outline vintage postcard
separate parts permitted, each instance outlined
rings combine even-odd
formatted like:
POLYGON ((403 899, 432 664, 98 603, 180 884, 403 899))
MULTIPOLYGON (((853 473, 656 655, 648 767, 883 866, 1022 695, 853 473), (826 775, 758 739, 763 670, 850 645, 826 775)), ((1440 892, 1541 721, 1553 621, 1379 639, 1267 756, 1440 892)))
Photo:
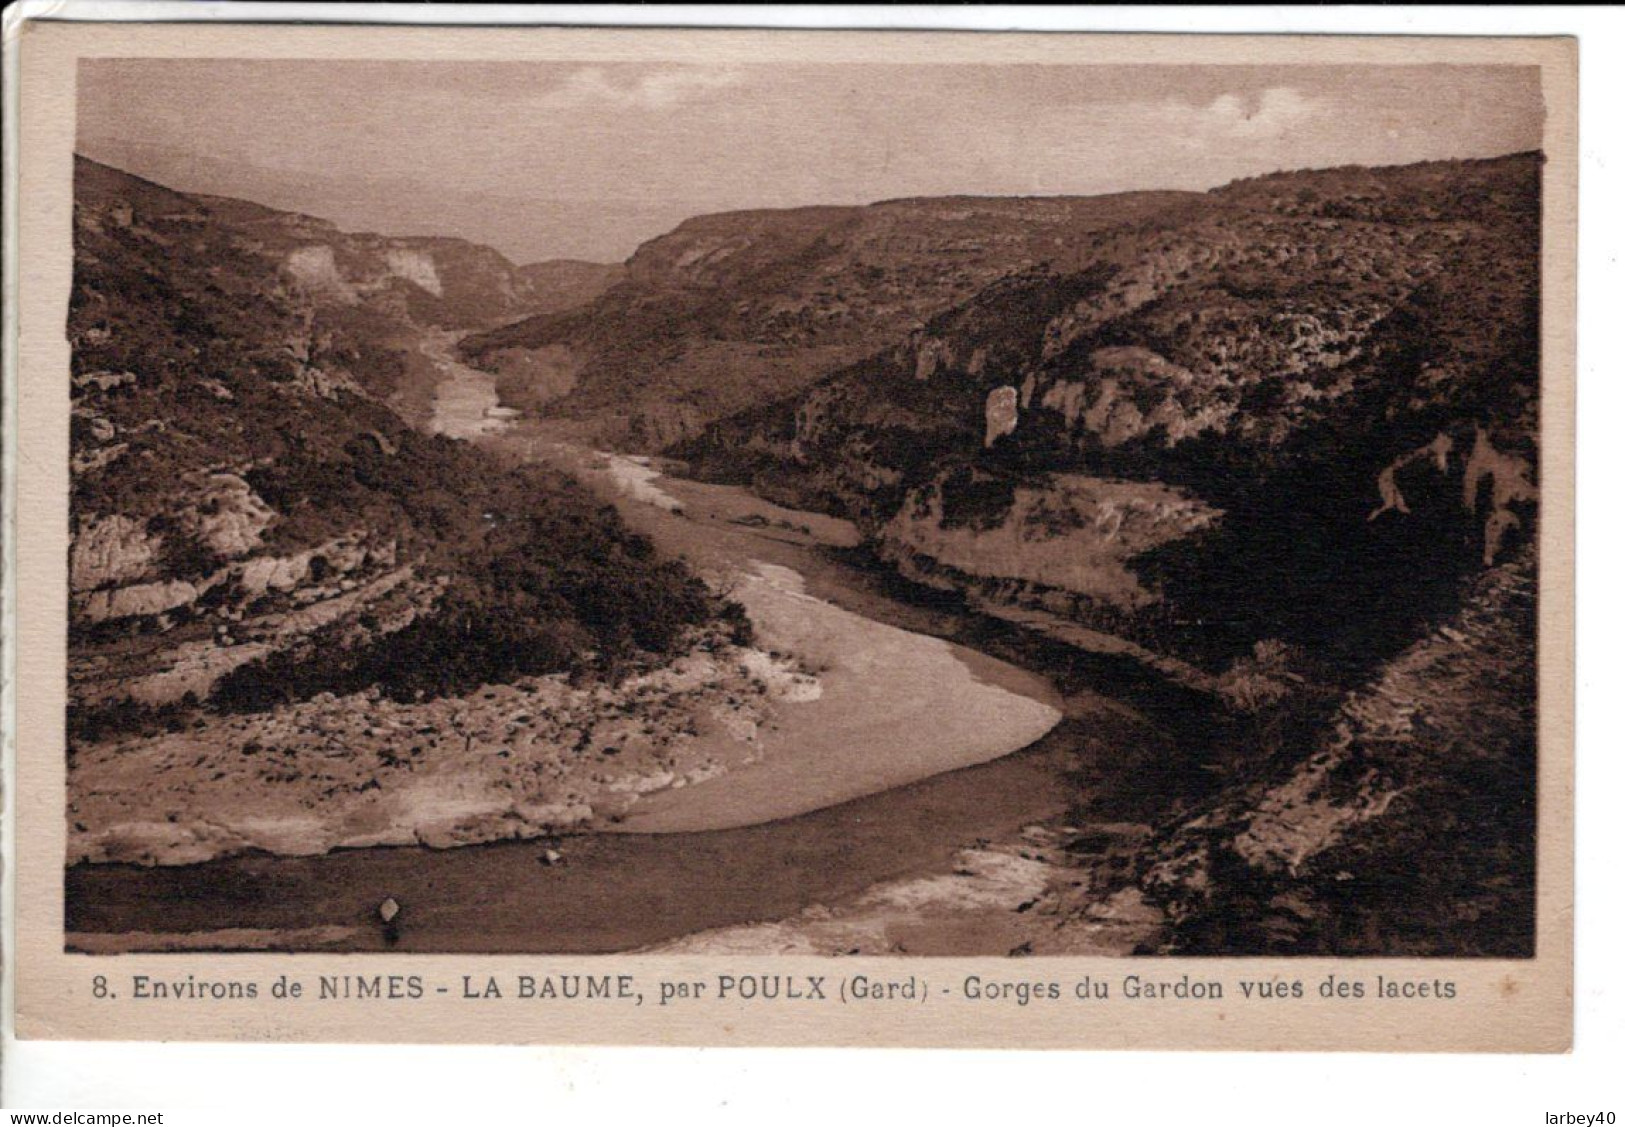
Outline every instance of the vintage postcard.
POLYGON ((1571 1016, 1575 50, 1573 40, 304 27, 33 22, 19 34, 17 362, 8 374, 8 660, 15 1029, 30 1038, 1564 1051, 1571 1016))

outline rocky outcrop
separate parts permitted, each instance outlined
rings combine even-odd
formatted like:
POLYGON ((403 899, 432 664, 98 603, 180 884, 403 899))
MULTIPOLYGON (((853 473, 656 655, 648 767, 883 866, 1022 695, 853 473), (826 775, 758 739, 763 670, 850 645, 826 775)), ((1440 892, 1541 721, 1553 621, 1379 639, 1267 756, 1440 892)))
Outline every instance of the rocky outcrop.
POLYGON ((1494 563, 1508 534, 1522 524, 1514 509, 1520 507, 1533 506, 1540 496, 1532 481, 1532 467, 1524 459, 1496 450, 1482 426, 1476 430, 1474 445, 1463 472, 1463 502, 1473 513, 1484 515, 1483 562, 1487 567, 1494 563), (1489 483, 1488 499, 1480 501, 1481 488, 1487 478, 1489 483))
POLYGON ((931 378, 951 355, 949 343, 940 338, 928 337, 919 341, 916 347, 915 376, 916 380, 925 380, 931 378))
POLYGON ((146 574, 157 557, 160 542, 146 531, 145 523, 117 513, 85 521, 72 538, 69 569, 70 589, 77 594, 100 588, 129 583, 146 574))
MULTIPOLYGON (((1049 384, 1038 398, 1038 406, 1059 413, 1071 431, 1095 435, 1107 448, 1156 434, 1167 447, 1209 430, 1222 430, 1236 412, 1236 399, 1220 389, 1205 388, 1195 374, 1147 348, 1119 346, 1094 350, 1089 357, 1090 376, 1082 380, 1061 379, 1049 384)), ((1026 386, 1029 400, 1036 394, 1035 380, 1026 386)))
POLYGON ((223 569, 208 576, 192 580, 165 580, 96 590, 74 600, 74 610, 84 621, 94 624, 123 619, 156 617, 196 604, 205 594, 226 580, 228 573, 223 569))
POLYGON ((1474 429, 1473 448, 1463 460, 1458 456, 1456 439, 1442 432, 1426 445, 1399 456, 1379 472, 1376 485, 1382 503, 1366 518, 1372 522, 1390 512, 1404 517, 1412 513, 1398 482, 1399 473, 1418 463, 1431 464, 1440 475, 1450 474, 1454 458, 1461 460, 1461 504, 1466 511, 1482 518, 1482 564, 1487 567, 1496 563, 1508 534, 1523 525, 1518 512, 1532 509, 1538 500, 1530 465, 1524 458, 1498 450, 1482 426, 1474 429))
POLYGON ((157 709, 187 700, 207 701, 221 680, 238 669, 301 644, 318 631, 369 613, 376 623, 369 634, 377 638, 404 628, 433 605, 438 585, 431 583, 410 584, 412 568, 397 568, 361 584, 348 580, 334 587, 310 588, 294 593, 293 606, 258 615, 246 613, 241 605, 226 605, 215 618, 213 631, 200 638, 181 641, 144 657, 140 662, 87 658, 74 664, 72 700, 80 707, 101 707, 126 702, 157 709))
POLYGON ((433 257, 419 248, 392 247, 385 252, 385 263, 390 274, 404 280, 437 297, 444 297, 444 291, 433 257))
POLYGON ((241 572, 240 581, 244 593, 252 597, 274 592, 289 592, 301 585, 309 573, 312 559, 320 553, 313 549, 286 557, 264 556, 247 561, 241 572))
POLYGON ((117 514, 88 521, 73 537, 69 564, 75 616, 89 624, 156 617, 194 608, 206 596, 224 590, 231 598, 217 605, 220 613, 229 613, 233 600, 240 604, 269 594, 292 595, 297 602, 322 597, 321 583, 350 582, 343 577, 358 569, 393 566, 395 553, 394 543, 368 546, 364 534, 351 533, 289 556, 247 555, 259 547, 263 533, 276 521, 276 514, 239 475, 217 471, 181 491, 163 521, 171 532, 155 535, 147 523, 117 514), (217 564, 198 574, 158 577, 165 566, 166 536, 198 545, 217 564))
POLYGON ((1533 620, 1535 587, 1533 551, 1526 549, 1477 580, 1462 612, 1383 666, 1372 680, 1344 697, 1318 746, 1300 759, 1257 765, 1252 779, 1234 784, 1202 811, 1163 828, 1145 861, 1139 883, 1172 920, 1171 950, 1207 953, 1243 949, 1251 953, 1531 953, 1533 888, 1521 876, 1533 862, 1534 694, 1533 620))
POLYGON ((360 299, 356 289, 339 270, 334 246, 322 244, 297 247, 289 252, 284 260, 283 267, 295 282, 316 294, 348 304, 354 304, 360 299))
POLYGON ((215 472, 208 476, 177 512, 177 521, 182 531, 222 557, 232 559, 248 554, 259 547, 263 535, 276 520, 276 514, 238 474, 227 472, 215 472))
POLYGON ((971 475, 949 475, 911 494, 898 515, 880 532, 881 554, 919 566, 921 557, 974 578, 1005 579, 1076 594, 1123 611, 1135 610, 1155 602, 1158 596, 1132 571, 1132 561, 1147 550, 1213 525, 1220 513, 1174 489, 1150 483, 1117 482, 1072 475, 1053 475, 1043 482, 1008 487, 1000 497, 1000 482, 971 475))
POLYGON ((1014 387, 1004 386, 992 390, 988 395, 984 411, 985 416, 984 447, 991 448, 996 440, 1015 431, 1018 421, 1018 392, 1014 387))

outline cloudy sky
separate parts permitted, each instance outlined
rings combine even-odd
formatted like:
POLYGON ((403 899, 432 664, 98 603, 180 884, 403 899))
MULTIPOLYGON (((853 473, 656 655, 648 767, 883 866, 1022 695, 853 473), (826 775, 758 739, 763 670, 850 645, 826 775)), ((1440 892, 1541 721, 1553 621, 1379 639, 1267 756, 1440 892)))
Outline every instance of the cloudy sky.
POLYGON ((914 195, 1090 194, 1144 188, 1206 189, 1239 177, 1281 169, 1492 155, 1538 147, 1543 114, 1533 68, 1445 66, 1312 67, 788 64, 729 67, 621 64, 175 60, 93 60, 80 63, 79 151, 182 190, 234 195, 331 219, 347 229, 460 236, 491 245, 520 262, 559 257, 617 260, 689 215, 740 208, 863 202, 914 195))

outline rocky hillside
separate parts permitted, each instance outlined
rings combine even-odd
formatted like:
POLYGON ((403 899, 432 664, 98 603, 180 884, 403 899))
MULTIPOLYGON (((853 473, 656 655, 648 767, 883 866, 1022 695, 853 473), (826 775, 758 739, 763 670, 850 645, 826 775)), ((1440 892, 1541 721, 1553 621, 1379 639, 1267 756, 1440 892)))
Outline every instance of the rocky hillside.
POLYGON ((625 277, 626 267, 621 263, 601 263, 570 259, 557 259, 524 265, 517 270, 526 294, 526 301, 537 315, 560 313, 588 305, 625 277))
MULTIPOLYGON (((409 426, 455 333, 464 358, 496 372, 502 399, 623 450, 665 451, 699 477, 741 483, 775 502, 852 518, 867 543, 851 554, 990 617, 1082 668, 1124 663, 1189 706, 1166 730, 1182 745, 1146 784, 1174 795, 1113 859, 1109 887, 1080 881, 1168 921, 1161 948, 1188 953, 1528 953, 1532 900, 1541 156, 1275 174, 1204 193, 1146 193, 1096 199, 930 200, 698 217, 642 247, 621 271, 518 269, 467 243, 345 235, 313 219, 180 194, 81 162, 74 303, 72 745, 108 779, 142 758, 178 772, 177 807, 212 825, 193 768, 216 790, 287 771, 371 805, 380 772, 336 773, 309 737, 275 764, 262 758, 268 730, 237 718, 281 709, 344 741, 382 737, 337 729, 352 700, 392 696, 399 729, 531 733, 543 707, 579 718, 580 748, 618 758, 627 733, 603 734, 623 704, 557 678, 517 690, 494 721, 470 692, 539 675, 652 665, 706 633, 720 652, 745 638, 733 611, 554 473, 515 469, 409 426)), ((155 857, 134 810, 85 783, 75 797, 85 858, 155 857)), ((527 797, 536 810, 590 805, 575 774, 527 797)), ((732 703, 742 690, 719 673, 704 690, 732 703)), ((507 767, 491 772, 493 792, 517 785, 507 767)), ((677 760, 659 749, 647 761, 670 775, 677 760)))
POLYGON ((540 316, 465 339, 465 355, 504 376, 504 396, 517 405, 577 420, 596 440, 650 451, 694 434, 705 424, 771 397, 793 394, 828 373, 901 341, 934 316, 957 305, 1000 278, 1045 263, 1062 270, 1075 262, 1091 232, 1162 211, 1181 197, 1173 192, 1087 199, 996 199, 962 198, 898 200, 868 206, 737 212, 697 217, 641 247, 627 263, 625 279, 576 313, 540 316))
POLYGON ((1135 870, 1178 920, 1181 950, 1243 950, 1251 940, 1223 932, 1236 888, 1309 898, 1281 949, 1374 951, 1408 927, 1407 950, 1424 950, 1425 910, 1400 920, 1406 896, 1455 896, 1454 941, 1486 950, 1519 950, 1530 851, 1533 619, 1528 603, 1538 497, 1539 155, 1523 154, 1490 160, 1279 174, 1180 199, 1081 236, 1070 266, 1036 264, 996 280, 896 344, 827 374, 802 391, 740 412, 671 449, 701 476, 744 482, 779 502, 856 518, 878 557, 908 578, 1079 649, 1128 655, 1210 697, 1232 720, 1208 759, 1221 785, 1164 829, 1163 853, 1135 870), (1441 867, 1376 888, 1423 839, 1441 867), (1387 901, 1353 916, 1326 907, 1342 888, 1387 901), (1254 848, 1246 834, 1276 817, 1285 842, 1254 848), (1367 919, 1371 935, 1339 931, 1367 919))
POLYGON ((235 246, 300 294, 311 338, 338 334, 368 350, 364 361, 353 364, 358 380, 414 422, 424 418, 443 363, 419 346, 426 329, 454 336, 540 313, 566 311, 590 302, 621 275, 623 267, 563 260, 516 266, 495 250, 456 238, 396 237, 342 231, 332 222, 237 199, 175 192, 82 157, 76 157, 76 192, 81 208, 94 209, 116 227, 140 207, 149 230, 155 220, 176 228, 204 227, 231 232, 235 246))
POLYGON ((749 481, 772 496, 857 517, 890 560, 916 579, 1022 602, 1195 655, 1222 658, 1271 635, 1350 657, 1406 645, 1417 620, 1450 611, 1462 576, 1493 562, 1530 533, 1535 499, 1538 281, 1538 157, 1520 156, 1487 161, 1280 175, 1235 185, 1090 234, 1080 269, 1037 268, 1000 280, 932 321, 905 343, 826 376, 807 391, 731 417, 677 450, 705 474, 749 481))
POLYGON ((560 473, 502 465, 480 450, 415 431, 388 404, 392 351, 364 329, 380 316, 462 319, 487 298, 497 301, 511 273, 489 251, 453 242, 338 235, 321 223, 235 201, 196 199, 82 160, 78 165, 74 285, 68 327, 72 345, 71 609, 70 747, 146 727, 193 723, 195 709, 253 711, 327 692, 354 692, 373 686, 401 700, 420 699, 520 676, 589 669, 668 651, 724 609, 692 576, 625 529, 617 516, 560 473))
POLYGON ((516 266, 495 250, 456 238, 387 236, 344 232, 331 222, 238 199, 174 192, 80 156, 76 161, 76 195, 81 205, 114 209, 140 202, 169 222, 202 223, 231 228, 242 248, 273 263, 288 279, 304 288, 316 304, 366 308, 438 328, 467 329, 503 324, 532 313, 565 309, 589 301, 618 275, 620 267, 571 261, 554 261, 516 266))
POLYGON ((1198 811, 1170 825, 1151 843, 1138 875, 1150 899, 1165 910, 1172 924, 1159 948, 1170 953, 1232 951, 1266 954, 1465 955, 1528 956, 1534 953, 1536 726, 1534 553, 1526 547, 1475 580, 1460 612, 1392 659, 1341 701, 1307 757, 1291 752, 1248 765, 1247 778, 1198 811))

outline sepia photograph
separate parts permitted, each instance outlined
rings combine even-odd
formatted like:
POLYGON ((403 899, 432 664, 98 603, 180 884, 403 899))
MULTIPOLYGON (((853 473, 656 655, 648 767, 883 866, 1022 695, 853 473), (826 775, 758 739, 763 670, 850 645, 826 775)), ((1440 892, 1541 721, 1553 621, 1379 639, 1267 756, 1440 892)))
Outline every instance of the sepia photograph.
POLYGON ((73 166, 64 946, 82 954, 200 951, 949 956, 1342 956, 1527 958, 1535 953, 1544 103, 1537 65, 884 64, 96 58, 78 62, 73 166))

